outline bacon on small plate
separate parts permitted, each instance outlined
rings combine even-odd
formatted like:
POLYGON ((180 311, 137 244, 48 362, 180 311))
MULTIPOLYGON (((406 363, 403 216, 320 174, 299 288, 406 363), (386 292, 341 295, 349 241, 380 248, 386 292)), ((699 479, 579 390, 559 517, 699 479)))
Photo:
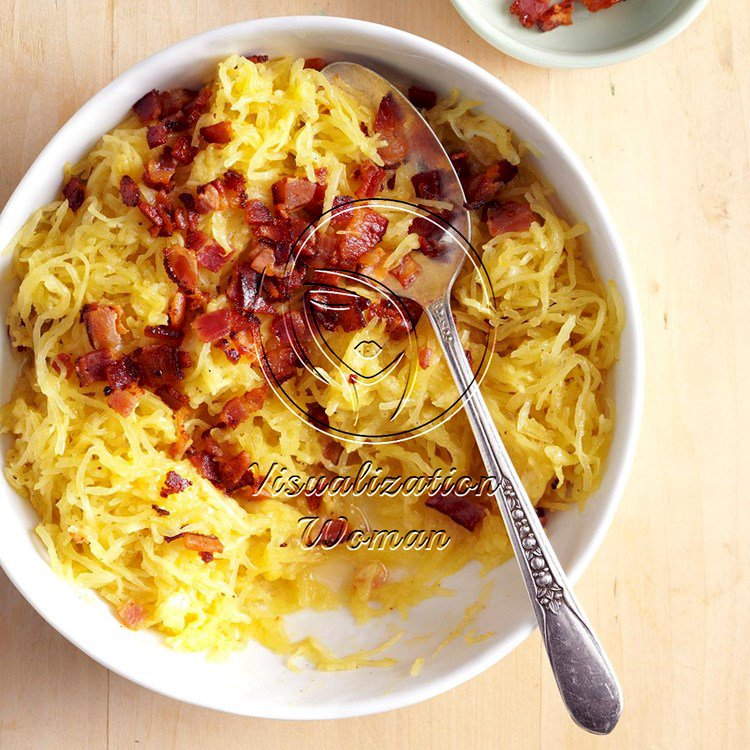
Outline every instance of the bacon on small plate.
MULTIPOLYGON (((550 31, 562 25, 572 25, 573 0, 561 0, 557 2, 553 0, 514 0, 510 9, 511 13, 518 17, 522 25, 528 28, 536 27, 543 31, 550 31)), ((611 4, 620 0, 603 0, 611 4)), ((585 5, 587 0, 582 0, 585 5)), ((601 0, 593 0, 597 2, 601 0)))
POLYGON ((114 307, 97 303, 90 303, 84 305, 81 311, 81 320, 84 324, 93 349, 115 349, 121 344, 121 338, 119 320, 120 312, 114 307))

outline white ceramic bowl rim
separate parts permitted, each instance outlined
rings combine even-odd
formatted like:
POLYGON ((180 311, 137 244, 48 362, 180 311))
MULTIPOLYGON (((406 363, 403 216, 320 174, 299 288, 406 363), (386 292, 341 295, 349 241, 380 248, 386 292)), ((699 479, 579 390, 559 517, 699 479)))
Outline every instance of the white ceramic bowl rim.
MULTIPOLYGON (((485 21, 473 6, 476 0, 451 0, 458 12, 469 26, 481 37, 501 51, 521 61, 541 67, 560 68, 587 68, 602 67, 626 62, 647 54, 668 43, 680 34, 697 19, 708 4, 709 0, 690 0, 666 23, 649 36, 637 42, 616 45, 604 51, 585 51, 575 52, 569 51, 547 50, 521 42, 485 21)), ((496 3, 505 2, 509 4, 509 0, 495 0, 496 3)))
MULTIPOLYGON (((363 37, 377 37, 381 42, 408 47, 412 55, 435 59, 474 79, 488 91, 488 97, 497 95, 534 124, 554 146, 555 158, 563 160, 578 176, 597 214, 602 217, 615 261, 621 272, 619 284, 629 317, 627 324, 634 343, 631 358, 632 381, 629 385, 631 409, 617 418, 625 421, 625 441, 619 463, 608 467, 608 473, 614 473, 611 489, 598 524, 577 555, 566 568, 571 581, 577 580, 604 538, 623 492, 635 452, 643 402, 643 373, 642 330, 635 289, 623 246, 601 197, 582 164, 546 121, 517 94, 489 73, 457 54, 432 42, 400 30, 368 22, 334 17, 293 16, 254 20, 219 28, 188 38, 146 59, 125 72, 94 96, 71 117, 38 156, 0 214, 0 245, 7 243, 28 214, 18 217, 27 187, 48 170, 46 163, 59 142, 84 123, 87 117, 122 88, 126 92, 141 90, 152 72, 172 59, 191 59, 191 51, 249 37, 255 40, 275 31, 317 36, 325 46, 325 33, 338 32, 363 37)), ((475 656, 447 674, 427 682, 410 684, 394 694, 383 694, 346 705, 309 708, 303 705, 290 708, 263 697, 241 708, 222 705, 208 689, 199 699, 187 689, 164 689, 156 678, 121 660, 101 643, 93 644, 82 639, 75 628, 61 625, 59 613, 48 601, 47 591, 33 588, 24 577, 24 572, 0 544, 0 564, 14 585, 45 620, 76 646, 103 665, 130 680, 171 697, 209 707, 258 717, 304 719, 338 718, 379 712, 412 704, 433 697, 477 675, 497 662, 525 639, 534 627, 531 609, 523 622, 499 642, 476 652, 475 656)))

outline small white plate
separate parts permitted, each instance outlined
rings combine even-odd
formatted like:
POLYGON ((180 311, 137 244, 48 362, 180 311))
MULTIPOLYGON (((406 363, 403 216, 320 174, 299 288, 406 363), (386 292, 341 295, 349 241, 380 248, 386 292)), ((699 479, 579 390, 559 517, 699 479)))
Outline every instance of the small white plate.
POLYGON ((542 67, 565 68, 582 68, 606 66, 630 60, 650 52, 670 41, 688 27, 708 4, 708 0, 629 0, 597 13, 588 12, 584 6, 576 3, 573 18, 573 25, 543 33, 536 29, 523 27, 518 18, 510 13, 511 0, 451 0, 457 10, 474 31, 499 50, 519 60, 542 67))

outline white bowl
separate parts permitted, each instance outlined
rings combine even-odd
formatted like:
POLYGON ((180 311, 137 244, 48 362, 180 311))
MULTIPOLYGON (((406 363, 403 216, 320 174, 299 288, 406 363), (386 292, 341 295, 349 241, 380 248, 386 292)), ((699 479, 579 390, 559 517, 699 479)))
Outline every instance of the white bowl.
MULTIPOLYGON (((458 591, 454 598, 428 601, 417 607, 406 621, 380 620, 367 627, 355 627, 347 613, 301 614, 291 619, 294 633, 317 632, 328 643, 344 650, 376 645, 396 628, 405 628, 406 636, 389 652, 398 659, 396 668, 327 673, 287 670, 285 660, 254 644, 221 663, 212 663, 200 655, 170 651, 153 632, 131 632, 119 624, 109 608, 96 595, 59 579, 50 569, 32 530, 37 520, 29 505, 0 480, 0 563, 17 588, 52 626, 98 662, 135 682, 176 699, 244 715, 280 718, 330 718, 360 715, 396 708, 429 698, 455 686, 492 666, 528 636, 535 624, 514 562, 502 566, 482 580, 471 566, 453 580, 458 591), (466 607, 476 600, 489 578, 496 583, 487 605, 476 621, 477 632, 494 631, 493 637, 472 646, 460 637, 429 660, 418 678, 408 675, 414 658, 428 655, 460 621, 466 607)), ((603 539, 623 490, 635 448, 642 403, 642 335, 634 287, 622 244, 603 201, 580 161, 549 125, 521 97, 484 70, 443 47, 395 29, 354 20, 323 17, 290 17, 256 20, 214 30, 176 44, 131 68, 86 103, 61 129, 35 161, 0 215, 0 248, 5 247, 33 210, 54 198, 60 188, 64 163, 78 161, 103 134, 123 120, 131 104, 149 89, 196 83, 218 60, 234 52, 262 52, 354 60, 443 92, 458 86, 468 97, 485 100, 486 110, 511 127, 518 137, 539 148, 538 167, 559 187, 566 212, 589 223, 592 256, 603 277, 615 280, 624 298, 628 319, 614 385, 618 423, 601 487, 582 513, 557 514, 550 523, 550 534, 562 563, 575 582, 603 539)), ((0 397, 7 401, 16 371, 6 337, 2 337, 0 397)), ((1 258, 0 272, 9 268, 10 257, 1 258)), ((11 293, 6 287, 5 306, 11 293)))
POLYGON ((708 0, 628 0, 610 8, 596 13, 589 13, 584 6, 576 4, 573 15, 573 25, 542 33, 535 28, 524 28, 517 17, 510 13, 511 0, 452 0, 455 7, 472 29, 494 47, 515 58, 542 67, 567 68, 581 68, 605 66, 627 61, 648 53, 673 39, 691 24, 708 4, 708 0))

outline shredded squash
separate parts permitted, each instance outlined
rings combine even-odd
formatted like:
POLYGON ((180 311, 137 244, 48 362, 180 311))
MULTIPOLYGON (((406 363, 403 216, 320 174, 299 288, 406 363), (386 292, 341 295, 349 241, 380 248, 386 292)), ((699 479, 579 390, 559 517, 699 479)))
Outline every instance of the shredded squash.
MULTIPOLYGON (((8 316, 9 333, 22 361, 15 395, 1 412, 2 429, 13 438, 4 469, 11 485, 30 500, 40 519, 36 531, 56 572, 98 592, 126 622, 133 609, 142 614, 136 625, 158 629, 171 647, 223 654, 255 640, 280 653, 305 658, 324 670, 390 662, 382 652, 343 656, 312 638, 294 641, 287 635, 283 616, 304 609, 349 608, 359 623, 394 610, 403 614, 424 598, 446 594, 439 581, 476 559, 487 571, 509 558, 510 548, 498 511, 487 498, 488 515, 472 533, 425 505, 424 498, 407 493, 379 501, 325 493, 318 515, 348 518, 351 526, 379 529, 445 529, 451 540, 444 550, 303 549, 300 518, 311 515, 304 495, 234 498, 206 480, 186 457, 172 457, 177 431, 173 410, 149 390, 127 418, 109 407, 100 382, 84 387, 53 363, 62 352, 74 359, 91 349, 80 315, 84 304, 105 301, 120 308, 129 346, 148 344, 144 328, 165 323, 165 306, 176 288, 164 269, 163 252, 175 238, 152 236, 140 210, 123 205, 118 185, 125 174, 139 182, 150 157, 145 127, 134 114, 97 143, 88 156, 67 171, 86 180, 86 201, 75 212, 64 199, 39 208, 11 245, 19 285, 8 316), (172 536, 187 532, 218 537, 224 550, 207 562, 172 536), (170 470, 192 482, 186 489, 162 499, 158 492, 170 470)), ((480 358, 488 326, 495 328, 495 351, 482 385, 483 395, 533 503, 551 512, 581 505, 597 485, 613 432, 613 404, 607 393, 608 373, 616 360, 624 313, 615 285, 602 283, 586 260, 579 238, 587 227, 569 224, 552 208, 550 187, 528 167, 506 128, 454 91, 425 114, 448 150, 465 150, 480 168, 505 159, 521 170, 502 197, 527 201, 537 217, 530 229, 491 238, 479 211, 473 214, 473 238, 495 290, 494 306, 483 302, 476 273, 465 269, 454 290, 454 309, 467 351, 480 358)), ((235 55, 219 64, 211 84, 210 106, 194 129, 222 121, 232 123, 231 142, 201 148, 181 178, 189 190, 219 177, 230 168, 246 177, 248 196, 271 204, 271 186, 284 176, 326 174, 325 210, 337 195, 353 195, 356 166, 368 160, 382 166, 372 112, 299 60, 281 59, 257 63, 235 55)), ((465 415, 461 412, 434 429, 402 443, 345 441, 340 452, 326 452, 329 442, 274 396, 229 434, 215 424, 224 403, 265 382, 260 367, 229 361, 223 352, 189 333, 181 346, 193 359, 182 386, 190 404, 187 433, 212 430, 252 456, 263 473, 273 466, 301 476, 354 475, 366 460, 390 476, 428 476, 438 467, 475 478, 485 475, 465 415)), ((354 422, 391 429, 392 406, 404 386, 399 370, 374 388, 357 392, 345 383, 324 383, 305 372, 287 384, 299 397, 323 406, 331 425, 345 429, 354 422)), ((420 320, 416 335, 432 351, 429 366, 419 369, 407 404, 394 419, 400 430, 445 410, 457 394, 427 320, 420 320)), ((240 210, 203 214, 201 228, 224 247, 241 253, 252 234, 240 210)), ((373 317, 361 331, 331 333, 332 341, 365 371, 386 365, 388 353, 365 359, 358 343, 386 339, 383 321, 373 317)), ((406 222, 393 220, 382 243, 401 254, 415 249, 406 222)), ((409 170, 397 169, 381 196, 414 200, 409 170)), ((202 280, 219 291, 230 269, 215 274, 201 269, 202 280)), ((220 290, 207 309, 227 304, 220 290)))

